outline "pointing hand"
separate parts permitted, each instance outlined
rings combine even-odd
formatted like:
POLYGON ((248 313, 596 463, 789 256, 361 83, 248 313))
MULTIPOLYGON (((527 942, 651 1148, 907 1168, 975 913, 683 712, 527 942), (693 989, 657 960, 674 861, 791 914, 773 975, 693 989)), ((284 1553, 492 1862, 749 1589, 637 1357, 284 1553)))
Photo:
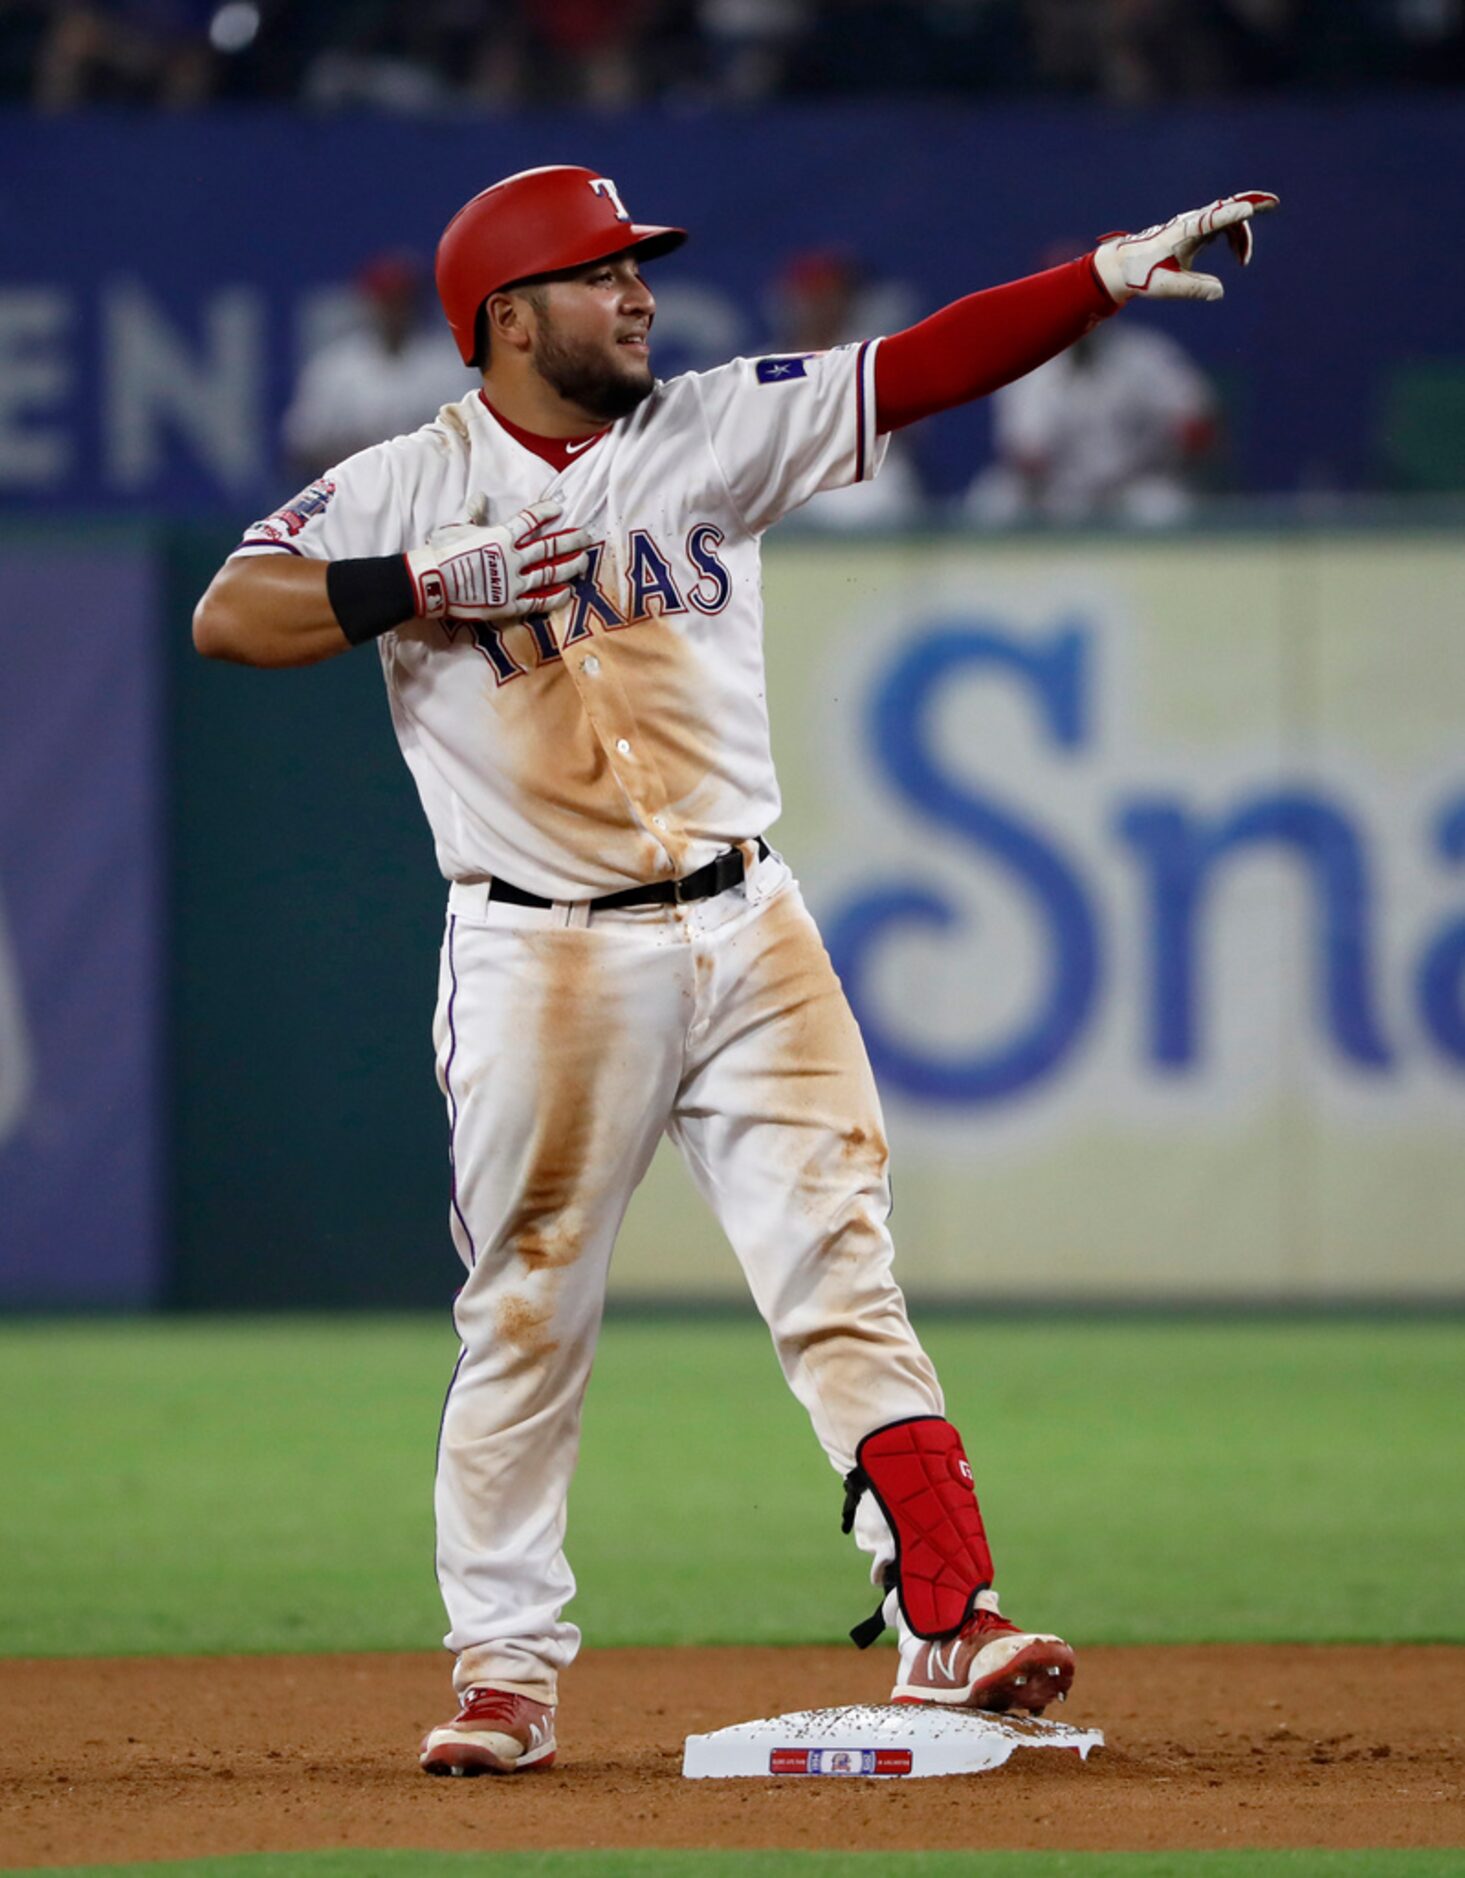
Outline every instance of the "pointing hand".
POLYGON ((1224 296, 1223 283, 1214 275, 1194 272, 1191 263, 1198 252, 1222 233, 1242 266, 1249 264, 1253 248, 1251 218, 1278 207, 1278 197, 1266 192, 1254 191, 1221 198, 1202 209, 1181 214, 1164 223, 1133 234, 1120 232, 1104 237, 1094 256, 1096 269, 1111 298, 1120 305, 1137 296, 1215 301, 1224 296))

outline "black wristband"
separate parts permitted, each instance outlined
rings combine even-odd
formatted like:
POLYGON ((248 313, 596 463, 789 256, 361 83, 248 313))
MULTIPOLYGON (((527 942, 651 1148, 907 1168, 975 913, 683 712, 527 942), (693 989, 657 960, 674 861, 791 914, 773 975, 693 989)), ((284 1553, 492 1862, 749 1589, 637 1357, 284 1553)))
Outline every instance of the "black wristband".
POLYGON ((415 590, 403 554, 332 561, 327 568, 327 597, 343 633, 353 645, 364 644, 416 616, 415 590))

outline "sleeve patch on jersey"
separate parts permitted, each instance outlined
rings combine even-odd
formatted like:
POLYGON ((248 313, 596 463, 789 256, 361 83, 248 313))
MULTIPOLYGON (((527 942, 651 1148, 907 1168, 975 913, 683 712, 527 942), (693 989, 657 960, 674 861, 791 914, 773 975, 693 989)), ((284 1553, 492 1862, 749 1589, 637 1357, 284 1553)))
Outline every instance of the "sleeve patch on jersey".
MULTIPOLYGON (((309 486, 269 518, 269 522, 283 529, 287 536, 293 537, 299 534, 310 520, 324 512, 336 492, 336 483, 327 479, 320 479, 309 486)), ((258 528, 250 532, 264 532, 258 528)))
POLYGON ((808 354, 793 356, 770 357, 757 360, 755 368, 757 382, 764 385, 805 378, 808 354))

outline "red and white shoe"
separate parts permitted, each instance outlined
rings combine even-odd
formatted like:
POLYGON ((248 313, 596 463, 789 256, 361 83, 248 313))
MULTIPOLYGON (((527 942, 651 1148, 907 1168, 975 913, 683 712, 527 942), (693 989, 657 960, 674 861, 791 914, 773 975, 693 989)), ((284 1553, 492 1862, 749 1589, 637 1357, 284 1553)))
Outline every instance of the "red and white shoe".
POLYGON ((466 1776, 487 1773, 506 1774, 553 1765, 556 1750, 553 1707, 519 1694, 485 1687, 468 1689, 460 1711, 451 1721, 428 1732, 421 1745, 420 1764, 425 1772, 440 1775, 466 1776))
POLYGON ((934 1643, 906 1634, 901 1641, 899 1678, 890 1698, 895 1703, 937 1704, 1001 1713, 1017 1710, 1039 1715, 1052 1701, 1064 1699, 1075 1674, 1075 1653, 1059 1636, 1024 1632, 1001 1616, 995 1592, 980 1593, 973 1615, 954 1637, 934 1643))

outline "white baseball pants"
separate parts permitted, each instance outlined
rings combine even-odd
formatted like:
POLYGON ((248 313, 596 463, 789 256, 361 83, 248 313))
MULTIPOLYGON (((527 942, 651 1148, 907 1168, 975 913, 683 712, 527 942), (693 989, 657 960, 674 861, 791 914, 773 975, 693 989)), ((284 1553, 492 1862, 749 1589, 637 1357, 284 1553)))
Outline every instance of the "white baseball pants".
MULTIPOLYGON (((837 1472, 848 1471, 861 1436, 895 1418, 945 1412, 936 1374, 912 1332, 891 1268, 887 1158, 879 1101, 860 1035, 811 917, 785 864, 770 854, 727 893, 687 906, 626 909, 588 916, 585 907, 524 908, 489 900, 483 885, 451 888, 434 1037, 451 1130, 453 1236, 468 1273, 454 1310, 462 1349, 443 1414, 436 1484, 438 1566, 458 1690, 489 1683, 554 1703, 558 1672, 573 1660, 580 1634, 561 1614, 575 1587, 563 1549, 567 1501, 614 1238, 663 1130, 671 1133, 739 1258, 786 1375, 837 1472)), ((893 1551, 883 1517, 867 1494, 855 1526, 876 1578, 893 1551)))

